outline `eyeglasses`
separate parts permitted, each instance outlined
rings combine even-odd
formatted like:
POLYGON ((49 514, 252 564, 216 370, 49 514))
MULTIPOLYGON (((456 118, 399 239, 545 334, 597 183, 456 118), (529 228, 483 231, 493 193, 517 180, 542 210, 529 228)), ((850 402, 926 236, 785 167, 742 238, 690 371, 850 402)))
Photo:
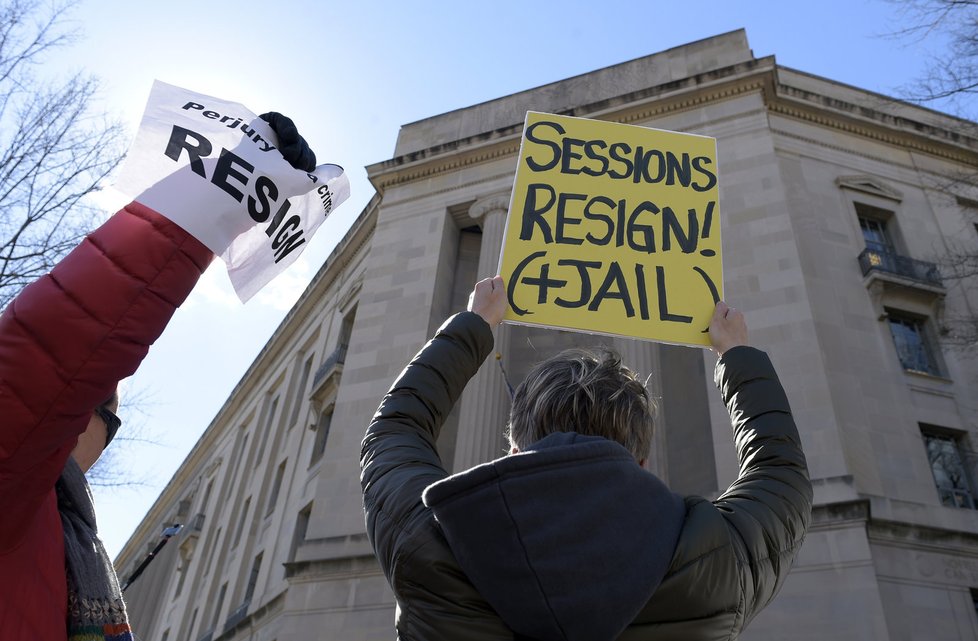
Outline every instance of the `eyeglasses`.
POLYGON ((103 421, 106 426, 106 442, 105 446, 108 447, 109 444, 114 437, 121 425, 122 421, 115 413, 103 406, 98 406, 94 411, 103 421))

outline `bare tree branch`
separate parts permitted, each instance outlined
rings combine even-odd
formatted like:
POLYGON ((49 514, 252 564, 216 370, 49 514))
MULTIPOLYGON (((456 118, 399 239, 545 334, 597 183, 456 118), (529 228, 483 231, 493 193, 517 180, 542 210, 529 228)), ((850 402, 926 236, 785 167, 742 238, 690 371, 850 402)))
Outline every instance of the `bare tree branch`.
POLYGON ((163 447, 158 434, 152 432, 148 426, 146 418, 150 410, 156 403, 151 392, 146 387, 135 390, 127 389, 120 395, 120 406, 117 414, 123 419, 123 423, 109 447, 105 449, 100 457, 85 475, 92 486, 119 488, 138 488, 153 485, 153 470, 144 466, 137 469, 132 463, 131 452, 136 445, 150 445, 157 448, 163 447))
POLYGON ((33 0, 11 0, 0 5, 0 308, 5 307, 22 288, 48 271, 94 227, 101 213, 86 203, 86 197, 99 190, 101 182, 119 163, 123 154, 124 132, 120 124, 91 113, 92 101, 98 90, 98 81, 79 72, 65 79, 43 81, 35 74, 48 51, 72 43, 79 34, 66 26, 74 0, 65 0, 51 4, 33 0))
POLYGON ((918 45, 935 40, 946 41, 940 53, 930 55, 923 75, 916 81, 900 90, 906 100, 923 104, 940 103, 942 107, 951 107, 962 117, 975 117, 974 97, 978 92, 978 1, 966 0, 890 0, 898 9, 898 15, 904 26, 888 34, 889 37, 906 40, 918 45))

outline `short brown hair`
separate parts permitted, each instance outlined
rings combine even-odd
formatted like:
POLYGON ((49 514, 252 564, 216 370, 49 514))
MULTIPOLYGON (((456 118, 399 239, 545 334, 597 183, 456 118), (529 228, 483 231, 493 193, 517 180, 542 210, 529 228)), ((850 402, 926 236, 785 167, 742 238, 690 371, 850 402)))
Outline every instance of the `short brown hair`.
POLYGON ((510 415, 508 434, 511 445, 522 450, 553 432, 576 432, 583 435, 600 436, 618 442, 631 452, 638 462, 648 457, 653 434, 655 405, 642 382, 635 373, 621 364, 620 358, 615 352, 570 349, 536 365, 516 390, 510 415))

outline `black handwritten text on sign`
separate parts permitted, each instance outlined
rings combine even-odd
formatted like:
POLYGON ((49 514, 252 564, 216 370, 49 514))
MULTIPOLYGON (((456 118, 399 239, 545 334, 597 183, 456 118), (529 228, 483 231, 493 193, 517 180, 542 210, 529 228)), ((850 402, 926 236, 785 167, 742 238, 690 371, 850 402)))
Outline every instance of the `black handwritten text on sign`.
POLYGON ((706 137, 584 119, 531 112, 527 115, 500 270, 506 281, 510 304, 507 321, 697 345, 708 345, 705 329, 716 301, 722 297, 722 266, 715 139, 706 137))

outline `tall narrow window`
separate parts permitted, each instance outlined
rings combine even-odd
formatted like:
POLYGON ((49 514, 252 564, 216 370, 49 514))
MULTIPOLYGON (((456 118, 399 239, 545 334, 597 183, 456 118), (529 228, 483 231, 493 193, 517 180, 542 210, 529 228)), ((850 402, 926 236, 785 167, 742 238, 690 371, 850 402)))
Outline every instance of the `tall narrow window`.
POLYGON ((226 595, 227 589, 227 583, 224 583, 220 589, 216 607, 214 611, 211 627, 213 630, 217 626, 226 595))
POLYGON ((330 428, 333 412, 332 407, 321 413, 316 429, 309 465, 312 465, 321 459, 325 449, 330 428))
POLYGON ((204 574, 208 575, 212 566, 214 557, 218 556, 219 544, 222 532, 222 528, 218 528, 216 532, 213 540, 209 542, 208 547, 207 561, 204 574))
POLYGON ((294 393, 292 409, 289 421, 289 428, 297 421, 304 396, 304 394, 313 362, 311 355, 304 364, 298 385, 294 393))
POLYGON ((194 638, 193 633, 198 613, 198 608, 194 608, 188 629, 187 630, 187 638, 194 638))
POLYGON ((342 322, 339 339, 339 347, 344 348, 348 347, 351 338, 357 310, 355 305, 344 317, 342 322))
POLYGON ((209 501, 213 486, 213 479, 208 481, 208 482, 204 493, 199 511, 202 513, 206 513, 209 501))
POLYGON ((266 509, 266 517, 272 514, 276 505, 284 476, 287 460, 284 460, 277 468, 266 509))
POLYGON ((189 572, 190 559, 186 558, 178 569, 179 577, 174 596, 175 599, 180 596, 186 579, 189 572))
POLYGON ((867 248, 882 251, 892 251, 892 245, 886 233, 886 222, 879 220, 860 217, 859 222, 867 248))
POLYGON ((263 553, 259 553, 254 559, 245 593, 244 600, 245 603, 249 603, 253 597, 257 583, 263 559, 263 553))
POLYGON ((256 461, 261 461, 269 435, 272 430, 274 420, 277 410, 279 402, 279 397, 277 396, 272 400, 265 418, 265 423, 263 431, 262 438, 257 454, 256 461))
POLYGON ((888 315, 889 325, 899 359, 904 369, 919 372, 935 375, 939 375, 939 369, 926 329, 925 320, 889 310, 888 315))
POLYGON ((312 503, 310 503, 299 512, 297 516, 295 528, 288 558, 288 562, 293 562, 298 548, 305 539, 311 515, 312 503))
POLYGON ((892 212, 860 203, 855 203, 859 223, 867 249, 888 253, 895 253, 891 236, 887 228, 887 219, 892 216, 892 212))
POLYGON ((949 432, 923 429, 922 434, 932 472, 941 502, 944 506, 975 509, 973 482, 968 464, 970 458, 964 456, 960 438, 949 432))
POLYGON ((247 518, 250 507, 251 497, 249 496, 246 500, 243 506, 239 521, 232 544, 232 548, 236 547, 240 540, 247 518))

